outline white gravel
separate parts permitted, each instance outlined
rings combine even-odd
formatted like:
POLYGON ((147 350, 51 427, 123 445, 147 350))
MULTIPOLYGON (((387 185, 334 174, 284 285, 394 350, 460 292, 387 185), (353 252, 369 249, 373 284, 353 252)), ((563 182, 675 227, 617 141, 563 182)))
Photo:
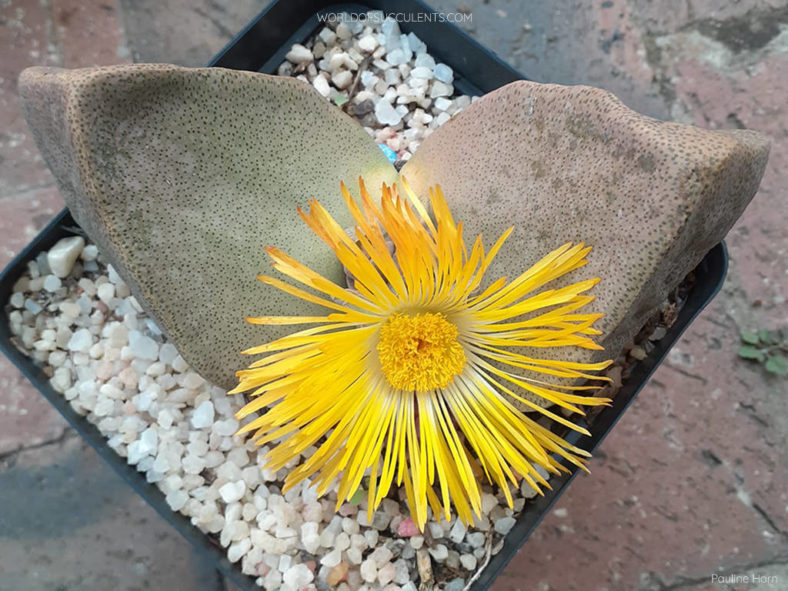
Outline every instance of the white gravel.
POLYGON ((62 238, 47 252, 47 263, 52 272, 59 278, 63 278, 69 275, 73 266, 83 249, 85 242, 83 238, 78 236, 62 238))
POLYGON ((447 65, 438 62, 428 54, 426 45, 413 33, 403 34, 394 19, 382 21, 382 15, 376 13, 364 23, 356 22, 341 23, 335 30, 327 25, 303 45, 294 45, 286 56, 286 60, 278 69, 279 75, 296 77, 313 85, 320 94, 357 117, 369 134, 379 143, 387 145, 395 151, 399 160, 407 160, 426 136, 477 98, 455 94, 453 69, 447 65))
MULTIPOLYGON (((18 280, 8 304, 10 327, 18 346, 43 366, 52 386, 107 437, 107 444, 160 488, 172 510, 181 512, 206 534, 216 535, 229 558, 267 590, 366 589, 415 591, 418 581, 416 550, 428 548, 435 580, 458 588, 484 561, 486 553, 512 527, 514 514, 500 495, 485 486, 484 517, 469 529, 457 521, 437 523, 431 519, 423 536, 415 529, 400 491, 384 502, 367 525, 365 496, 357 505, 345 503, 335 515, 336 487, 320 500, 307 481, 283 495, 280 490, 289 467, 276 472, 260 468, 268 447, 257 448, 246 440, 232 436, 240 426, 233 414, 243 406, 243 398, 228 395, 193 372, 151 319, 147 317, 115 270, 102 262, 98 248, 79 237, 62 239, 49 252, 28 263, 28 272, 18 280)), ((357 22, 324 28, 303 45, 293 45, 279 71, 283 75, 294 75, 312 84, 321 94, 339 106, 350 101, 353 113, 377 141, 389 145, 405 161, 426 135, 471 102, 471 97, 454 95, 452 68, 434 61, 415 34, 403 35, 394 21, 388 20, 368 27, 357 22)), ((525 485, 512 491, 520 507, 536 494, 525 485)))

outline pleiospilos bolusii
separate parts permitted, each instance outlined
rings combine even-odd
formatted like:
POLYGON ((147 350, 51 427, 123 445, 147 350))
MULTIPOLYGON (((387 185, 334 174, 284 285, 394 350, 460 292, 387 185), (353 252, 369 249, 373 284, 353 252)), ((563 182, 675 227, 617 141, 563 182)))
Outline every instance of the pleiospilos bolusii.
MULTIPOLYGON (((293 214, 315 196, 343 228, 353 224, 338 188, 341 180, 352 186, 360 176, 377 195, 380 185, 398 183, 400 176, 359 124, 328 103, 312 87, 297 80, 219 68, 193 69, 157 64, 80 69, 30 68, 21 74, 20 87, 25 117, 71 212, 188 361, 205 379, 228 389, 236 385, 235 371, 249 363, 239 352, 293 331, 289 327, 248 325, 248 315, 311 315, 320 307, 261 285, 255 278, 270 265, 263 247, 272 244, 332 281, 341 283, 345 273, 335 254, 293 214)), ((675 286, 728 231, 757 190, 769 152, 764 137, 752 131, 714 131, 654 120, 631 111, 605 90, 514 82, 479 99, 428 137, 402 171, 416 195, 426 202, 427 188, 440 183, 453 216, 464 223, 464 235, 472 240, 480 233, 491 242, 513 225, 514 231, 484 277, 487 284, 502 276, 515 277, 556 247, 569 241, 594 246, 588 265, 573 272, 571 281, 602 277, 586 312, 603 312, 604 353, 574 347, 561 352, 562 360, 590 362, 615 356, 675 286)))

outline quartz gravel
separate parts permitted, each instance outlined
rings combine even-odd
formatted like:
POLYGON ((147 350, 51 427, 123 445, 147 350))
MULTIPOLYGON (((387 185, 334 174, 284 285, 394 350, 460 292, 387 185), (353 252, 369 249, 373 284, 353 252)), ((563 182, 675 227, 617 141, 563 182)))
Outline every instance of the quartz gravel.
MULTIPOLYGON (((335 486, 321 499, 307 481, 282 494, 283 479, 300 458, 278 472, 260 468, 268 449, 234 436, 240 424, 233 416, 244 404, 241 396, 231 396, 197 376, 140 306, 115 270, 103 262, 97 247, 78 236, 66 238, 28 264, 27 273, 18 280, 6 308, 16 344, 44 368, 52 386, 107 437, 107 444, 161 490, 169 506, 187 517, 206 534, 215 536, 231 560, 267 590, 372 589, 415 591, 419 580, 416 553, 426 547, 436 583, 461 591, 492 547, 499 550, 501 537, 514 523, 515 512, 506 506, 503 493, 485 486, 484 516, 469 528, 456 521, 439 523, 431 519, 422 535, 409 517, 402 490, 385 500, 368 524, 365 498, 357 504, 345 503, 335 514, 336 490, 335 486)), ((292 46, 278 72, 311 83, 323 96, 355 115, 372 137, 394 150, 405 161, 428 134, 474 100, 454 93, 452 68, 436 62, 416 35, 402 33, 396 23, 375 12, 366 25, 354 21, 325 27, 303 45, 292 46)), ((525 485, 512 491, 519 509, 536 493, 525 485)), ((315 449, 310 447, 302 455, 307 458, 315 449)))
POLYGON ((393 149, 401 161, 409 159, 420 143, 435 129, 477 98, 459 94, 454 89, 454 72, 450 66, 436 61, 427 51, 426 45, 413 33, 404 34, 395 20, 383 18, 382 13, 372 12, 365 22, 358 21, 326 26, 303 45, 294 44, 277 70, 279 75, 295 77, 312 85, 320 94, 356 117, 375 140, 393 149))

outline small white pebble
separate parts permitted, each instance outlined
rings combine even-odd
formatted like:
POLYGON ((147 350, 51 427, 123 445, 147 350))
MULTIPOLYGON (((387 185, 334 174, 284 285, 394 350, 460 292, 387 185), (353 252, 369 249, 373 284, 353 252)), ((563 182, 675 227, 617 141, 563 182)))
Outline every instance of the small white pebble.
POLYGON ((50 380, 50 383, 57 392, 64 393, 72 384, 70 369, 61 366, 60 368, 56 369, 53 376, 50 380))
POLYGON ((360 568, 360 573, 363 580, 367 583, 373 583, 376 581, 378 573, 377 570, 377 566, 374 560, 370 558, 368 558, 362 562, 360 568))
POLYGON ((68 348, 70 351, 87 353, 93 344, 93 336, 88 328, 83 328, 76 331, 72 336, 68 344, 68 348))
POLYGON ((189 372, 184 376, 182 385, 186 388, 192 389, 196 389, 203 385, 206 381, 198 374, 193 372, 189 372))
POLYGON ((462 542, 466 534, 466 528, 464 524, 458 519, 454 524, 451 529, 449 533, 449 537, 456 545, 462 542))
POLYGON ((342 20, 336 28, 336 34, 338 38, 342 40, 346 40, 351 37, 352 33, 348 25, 342 20))
POLYGON ((427 48, 426 44, 422 41, 412 32, 407 35, 409 46, 412 52, 418 56, 420 55, 427 55, 423 52, 426 52, 427 48))
POLYGON ((98 247, 93 244, 86 244, 82 250, 81 254, 81 258, 85 261, 92 261, 97 259, 98 253, 98 247))
POLYGON ((163 376, 166 370, 166 366, 160 362, 151 363, 146 369, 145 372, 146 376, 154 377, 163 376))
POLYGON ((180 511, 189 499, 188 493, 182 490, 176 490, 167 494, 165 498, 167 503, 173 511, 180 511))
POLYGON ((115 285, 108 283, 103 283, 97 287, 97 295, 99 299, 104 303, 108 305, 115 296, 115 285))
POLYGON ((471 554, 462 554, 460 557, 460 563, 464 569, 470 571, 474 571, 477 565, 477 561, 476 557, 471 554))
POLYGON ((378 41, 376 36, 370 34, 362 37, 358 42, 359 48, 368 53, 372 53, 378 46, 378 41))
POLYGON ((251 549, 251 541, 248 537, 229 546, 227 553, 228 559, 232 564, 238 561, 251 549))
POLYGON ((283 574, 282 581, 292 589, 300 589, 311 583, 314 578, 312 571, 305 564, 297 564, 289 567, 283 574))
POLYGON ((172 367, 174 371, 181 373, 188 369, 188 365, 182 357, 179 355, 172 361, 172 367))
POLYGON ((448 548, 443 544, 437 544, 434 548, 429 548, 429 552, 433 558, 437 562, 444 562, 448 556, 448 548))
POLYGON ((73 236, 60 239, 48 252, 46 258, 52 273, 60 278, 65 278, 70 274, 74 264, 84 248, 85 242, 83 238, 79 236, 73 236))
POLYGON ((436 126, 440 126, 447 122, 451 117, 448 113, 444 112, 442 112, 436 117, 435 122, 436 126))
POLYGON ((312 83, 314 87, 323 97, 327 98, 330 96, 331 90, 330 86, 328 82, 324 76, 318 74, 315 78, 312 83))
POLYGON ((152 454, 156 452, 158 445, 158 433, 156 429, 152 427, 149 427, 142 432, 139 439, 140 447, 140 452, 144 455, 152 454))
POLYGON ((300 44, 294 44, 286 55, 285 58, 292 63, 297 64, 308 62, 314 59, 312 52, 304 46, 300 44))
POLYGON ((95 283, 90 279, 86 277, 81 277, 78 282, 78 285, 83 291, 87 296, 92 297, 97 295, 97 287, 95 283))
POLYGON ((389 562, 388 562, 380 566, 378 570, 378 581, 380 585, 384 587, 393 581, 396 573, 395 565, 389 562))
POLYGON ((433 77, 433 71, 427 67, 422 66, 411 69, 410 76, 413 78, 428 80, 431 80, 433 77))
POLYGON ((480 548, 484 545, 485 541, 485 535, 480 532, 467 533, 466 540, 473 548, 480 548))
POLYGON ((218 421, 214 422, 212 428, 215 433, 220 436, 227 437, 234 435, 237 430, 239 425, 237 420, 233 419, 225 419, 227 420, 218 421))
POLYGON ((194 411, 191 418, 191 424, 196 429, 201 429, 209 427, 213 424, 215 414, 214 409, 214 404, 209 400, 200 404, 194 411))
POLYGON ((434 102, 434 108, 439 111, 447 111, 451 107, 452 103, 450 100, 444 97, 438 97, 434 102))
POLYGON ((159 351, 159 360, 166 365, 172 366, 172 364, 179 355, 177 350, 173 344, 169 343, 164 343, 161 347, 159 351))
POLYGON ((380 124, 387 125, 398 125, 402 119, 402 117, 388 101, 380 99, 375 106, 375 115, 380 124))
POLYGON ((338 89, 343 90, 347 88, 351 83, 353 79, 353 75, 350 71, 346 70, 342 70, 337 72, 332 75, 332 82, 338 89))
POLYGON ((45 291, 52 293, 58 290, 62 286, 62 282, 60 278, 55 275, 51 274, 44 277, 43 287, 45 291))
POLYGON ((435 66, 434 71, 434 76, 436 80, 448 85, 453 83, 453 72, 451 68, 445 64, 440 63, 435 66))
POLYGON ((26 298, 24 305, 25 309, 29 312, 34 316, 40 313, 43 309, 40 304, 31 298, 26 298))
POLYGON ((301 540, 305 550, 311 554, 315 554, 320 545, 320 536, 318 532, 318 523, 312 522, 307 522, 301 525, 301 540))
POLYGON ((514 525, 515 525, 516 521, 513 517, 506 516, 499 519, 495 521, 494 528, 496 532, 502 535, 507 535, 514 525))
POLYGON ((246 491, 246 483, 242 480, 233 483, 229 482, 220 487, 219 492, 223 501, 226 503, 230 503, 238 501, 243 497, 246 491))
POLYGON ((432 522, 427 523, 431 536, 435 539, 440 539, 444 537, 444 531, 440 523, 432 522))
POLYGON ((159 357, 159 346, 154 340, 147 336, 136 330, 129 331, 129 346, 132 353, 135 357, 140 359, 155 360, 159 357))
POLYGON ((323 42, 326 46, 332 46, 336 42, 337 36, 335 32, 328 27, 324 27, 320 32, 318 36, 323 42))
POLYGON ((186 474, 198 474, 205 469, 206 463, 204 459, 197 456, 191 455, 186 455, 183 459, 182 465, 183 469, 186 474))
POLYGON ((522 496, 526 499, 531 499, 536 497, 538 493, 535 488, 534 488, 523 478, 520 484, 520 491, 522 496))
POLYGON ((115 406, 115 401, 109 398, 103 398, 100 400, 98 400, 93 410, 94 414, 98 417, 103 417, 111 415, 113 413, 115 406))
POLYGON ((482 507, 482 514, 486 515, 490 513, 498 504, 498 499, 493 494, 484 492, 486 493, 482 493, 481 503, 482 507))
POLYGON ((453 93, 453 87, 438 80, 435 80, 432 84, 432 86, 429 94, 430 98, 447 97, 451 96, 453 93))
POLYGON ((24 306, 24 302, 25 300, 23 292, 16 292, 10 297, 10 302, 11 306, 15 308, 20 309, 24 306))

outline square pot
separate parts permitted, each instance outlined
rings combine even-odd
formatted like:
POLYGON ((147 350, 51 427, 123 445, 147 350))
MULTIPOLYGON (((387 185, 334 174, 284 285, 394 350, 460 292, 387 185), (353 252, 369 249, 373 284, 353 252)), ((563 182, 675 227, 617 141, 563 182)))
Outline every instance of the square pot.
MULTIPOLYGON (((451 24, 437 19, 434 12, 416 0, 366 0, 362 3, 341 3, 328 0, 281 0, 272 4, 250 23, 209 65, 237 69, 274 73, 292 44, 304 41, 322 26, 318 16, 339 12, 364 13, 371 9, 406 15, 399 25, 404 32, 413 32, 427 44, 430 54, 451 66, 455 73, 454 87, 462 94, 481 95, 513 81, 525 78, 451 24)), ((188 518, 169 509, 162 492, 106 444, 106 439, 92 423, 74 411, 64 396, 54 391, 42 369, 12 344, 6 305, 17 279, 25 270, 26 263, 67 235, 76 223, 65 209, 9 264, 0 277, 0 349, 98 453, 161 515, 227 577, 243 590, 257 590, 253 577, 242 574, 239 566, 230 563, 220 545, 193 525, 188 518)), ((727 254, 722 243, 713 248, 694 271, 695 279, 675 322, 645 360, 638 363, 615 397, 611 406, 603 408, 587 426, 592 436, 570 438, 571 443, 592 452, 616 422, 690 323, 721 288, 727 268, 727 254)), ((529 503, 506 538, 502 548, 491 560, 472 587, 473 591, 487 590, 568 486, 575 474, 574 470, 568 474, 550 479, 552 489, 529 503)))

